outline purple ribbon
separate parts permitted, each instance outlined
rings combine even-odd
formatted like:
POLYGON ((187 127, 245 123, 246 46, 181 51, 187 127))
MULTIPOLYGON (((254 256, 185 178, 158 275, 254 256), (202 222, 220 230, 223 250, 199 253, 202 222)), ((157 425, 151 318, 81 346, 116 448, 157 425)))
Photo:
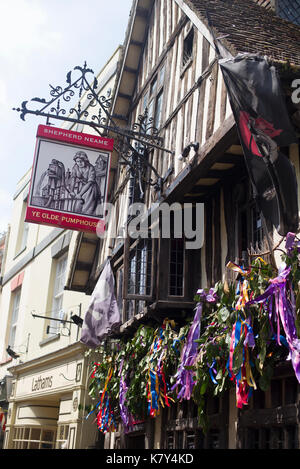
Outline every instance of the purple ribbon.
POLYGON ((131 415, 128 410, 127 406, 125 404, 126 399, 126 395, 128 388, 126 384, 126 382, 122 375, 122 371, 124 360, 123 358, 120 365, 120 369, 119 373, 120 377, 119 399, 120 415, 125 429, 125 433, 127 433, 133 425, 133 419, 131 415))
POLYGON ((204 300, 210 303, 216 303, 217 297, 212 287, 207 294, 202 288, 197 291, 197 295, 200 295, 200 302, 196 305, 196 310, 192 324, 189 330, 186 342, 182 350, 179 367, 177 372, 175 375, 176 381, 171 390, 173 391, 175 388, 180 387, 180 390, 177 396, 179 400, 185 399, 186 400, 190 400, 195 383, 195 371, 186 368, 194 365, 197 357, 198 345, 195 341, 199 339, 201 327, 200 329, 203 305, 204 300))
POLYGON ((286 242, 285 247, 287 251, 287 255, 290 257, 294 249, 297 248, 299 254, 300 252, 300 242, 295 242, 295 237, 297 236, 293 233, 289 232, 286 236, 286 242))
POLYGON ((251 320, 250 317, 245 321, 247 328, 247 333, 246 337, 244 341, 244 346, 248 346, 252 348, 255 347, 255 340, 253 330, 250 324, 251 324, 251 320))
POLYGON ((270 280, 270 285, 263 294, 252 300, 246 303, 246 306, 256 303, 266 302, 270 298, 269 308, 275 305, 275 311, 277 323, 277 341, 279 345, 281 345, 280 338, 280 328, 279 317, 286 336, 286 338, 289 348, 291 360, 298 382, 300 382, 300 340, 298 339, 295 321, 296 316, 295 311, 295 307, 294 300, 290 301, 287 296, 287 284, 289 286, 288 277, 292 268, 285 265, 279 270, 279 275, 275 278, 270 280), (275 300, 272 302, 272 298, 275 300))
POLYGON ((200 295, 200 301, 206 301, 209 303, 214 303, 216 302, 218 298, 213 288, 210 288, 207 294, 204 289, 198 289, 197 291, 197 295, 200 295))

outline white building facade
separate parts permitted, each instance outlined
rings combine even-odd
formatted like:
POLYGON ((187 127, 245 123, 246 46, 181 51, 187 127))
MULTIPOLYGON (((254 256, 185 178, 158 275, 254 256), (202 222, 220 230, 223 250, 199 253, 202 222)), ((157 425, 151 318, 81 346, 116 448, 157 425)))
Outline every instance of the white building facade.
MULTIPOLYGON (((14 198, 14 202, 1 277, 0 379, 1 387, 0 405, 6 413, 6 426, 3 441, 3 449, 36 449, 83 448, 94 447, 98 436, 97 427, 86 420, 88 374, 90 370, 90 358, 85 356, 86 348, 80 341, 81 328, 71 320, 72 315, 83 318, 91 297, 83 292, 69 291, 65 289, 74 252, 76 248, 78 236, 86 242, 85 258, 94 253, 95 241, 91 233, 77 232, 55 227, 24 222, 30 183, 31 170, 29 170, 18 183, 14 198)), ((113 93, 116 74, 122 49, 120 46, 97 76, 99 94, 108 95, 113 93)), ((91 129, 84 128, 85 133, 96 133, 91 129)), ((83 128, 72 128, 77 131, 83 131, 83 128)), ((56 128, 63 125, 55 123, 56 128)))

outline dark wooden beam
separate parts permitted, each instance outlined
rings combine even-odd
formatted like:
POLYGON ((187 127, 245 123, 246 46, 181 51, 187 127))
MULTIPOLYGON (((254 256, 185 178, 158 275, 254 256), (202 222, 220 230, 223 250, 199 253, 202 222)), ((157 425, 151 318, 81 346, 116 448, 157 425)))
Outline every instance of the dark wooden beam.
POLYGON ((79 261, 77 261, 76 264, 76 271, 84 271, 90 273, 90 271, 92 267, 93 263, 93 260, 91 263, 79 261))
POLYGON ((144 43, 140 41, 138 41, 131 39, 130 41, 130 45, 136 46, 139 47, 143 47, 144 43))
POLYGON ((120 93, 119 91, 118 96, 120 98, 122 98, 130 101, 132 98, 132 96, 124 93, 120 93))
POLYGON ((139 70, 131 67, 125 66, 124 67, 123 71, 128 73, 135 74, 138 72, 138 71, 139 70))
POLYGON ((84 243, 90 244, 97 245, 99 240, 98 238, 87 238, 83 237, 81 240, 81 244, 84 243))
POLYGON ((113 114, 113 116, 112 117, 117 120, 122 120, 120 121, 128 122, 128 118, 126 116, 119 114, 113 114))
POLYGON ((237 155, 228 153, 224 153, 218 162, 223 163, 227 163, 237 165, 243 165, 244 163, 244 156, 242 155, 237 155))
POLYGON ((234 167, 229 169, 220 170, 210 169, 207 173, 207 178, 213 178, 224 179, 232 176, 236 174, 238 169, 239 172, 241 169, 241 165, 238 165, 234 167))
POLYGON ((136 16, 147 19, 149 15, 151 10, 146 9, 141 7, 137 7, 136 12, 136 16))
POLYGON ((205 176, 213 164, 221 160, 224 150, 228 149, 236 138, 236 126, 233 116, 230 116, 214 134, 200 149, 193 159, 192 164, 187 165, 167 188, 164 195, 164 200, 170 203, 177 200, 185 194, 190 192, 191 188, 195 185, 200 178, 205 176))
POLYGON ((214 184, 210 185, 204 185, 198 184, 194 185, 188 193, 192 193, 194 194, 196 193, 201 194, 206 193, 206 194, 210 193, 214 193, 217 187, 218 187, 221 185, 221 181, 219 181, 214 184))

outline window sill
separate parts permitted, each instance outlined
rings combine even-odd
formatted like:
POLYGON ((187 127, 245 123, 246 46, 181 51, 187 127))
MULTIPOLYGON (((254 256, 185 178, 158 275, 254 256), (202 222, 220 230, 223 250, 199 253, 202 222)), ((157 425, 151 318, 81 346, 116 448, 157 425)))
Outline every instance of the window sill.
POLYGON ((184 66, 182 66, 180 74, 180 78, 182 79, 187 69, 189 68, 193 61, 193 57, 190 57, 187 62, 184 66))
POLYGON ((40 342, 39 341, 39 346, 42 346, 47 345, 47 344, 59 339, 60 338, 60 334, 56 334, 52 336, 44 339, 40 342))
POLYGON ((26 251, 27 247, 26 245, 24 248, 23 248, 18 252, 16 254, 13 259, 14 260, 18 257, 23 253, 26 251))

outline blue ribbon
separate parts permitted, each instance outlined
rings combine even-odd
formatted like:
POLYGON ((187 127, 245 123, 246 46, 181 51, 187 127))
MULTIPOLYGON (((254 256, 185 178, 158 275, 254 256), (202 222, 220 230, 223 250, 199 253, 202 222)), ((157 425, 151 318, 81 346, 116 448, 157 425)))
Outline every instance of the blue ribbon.
POLYGON ((151 392, 152 400, 152 409, 154 409, 158 410, 158 404, 157 399, 158 401, 158 396, 155 388, 156 386, 156 376, 152 369, 151 371, 150 369, 151 392))
POLYGON ((209 372, 212 382, 217 385, 218 383, 213 375, 214 368, 213 370, 213 368, 216 362, 216 360, 213 360, 213 362, 211 366, 209 368, 209 372))

